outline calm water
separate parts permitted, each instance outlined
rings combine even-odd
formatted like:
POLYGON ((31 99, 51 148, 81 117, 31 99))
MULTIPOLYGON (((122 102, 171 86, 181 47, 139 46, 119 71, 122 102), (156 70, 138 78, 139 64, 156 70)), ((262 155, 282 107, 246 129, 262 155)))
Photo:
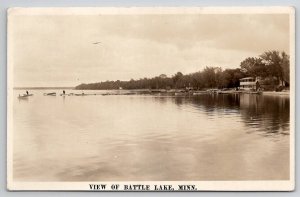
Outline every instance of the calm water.
POLYGON ((289 131, 290 127, 289 104, 289 96, 237 95, 203 95, 191 97, 156 97, 148 95, 90 96, 43 96, 44 90, 35 90, 29 91, 35 95, 27 99, 17 100, 17 95, 25 91, 16 90, 14 97, 14 126, 13 175, 15 180, 20 181, 96 181, 151 180, 155 181, 188 180, 254 180, 289 179, 289 131))

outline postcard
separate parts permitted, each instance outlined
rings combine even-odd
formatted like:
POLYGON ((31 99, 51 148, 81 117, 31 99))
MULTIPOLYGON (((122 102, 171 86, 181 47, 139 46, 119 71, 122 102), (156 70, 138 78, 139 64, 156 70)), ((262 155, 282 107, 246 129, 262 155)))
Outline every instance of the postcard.
POLYGON ((294 191, 295 174, 295 10, 291 7, 117 7, 87 8, 68 7, 64 8, 10 8, 7 12, 8 17, 7 112, 7 188, 13 191, 28 190, 123 191, 294 191))

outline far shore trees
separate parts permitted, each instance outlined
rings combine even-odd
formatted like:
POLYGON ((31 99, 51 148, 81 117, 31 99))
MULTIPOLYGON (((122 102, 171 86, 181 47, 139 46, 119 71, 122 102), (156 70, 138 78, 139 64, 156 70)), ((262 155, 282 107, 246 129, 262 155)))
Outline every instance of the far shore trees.
POLYGON ((271 51, 266 51, 258 57, 249 57, 242 61, 239 68, 223 70, 221 67, 206 67, 201 71, 185 75, 179 72, 169 77, 164 73, 152 78, 143 78, 136 80, 132 79, 129 81, 109 81, 86 84, 81 84, 75 87, 78 89, 88 89, 92 90, 99 89, 99 90, 116 89, 122 88, 123 89, 180 89, 191 88, 197 90, 216 88, 222 89, 223 88, 234 88, 239 87, 239 79, 246 77, 259 77, 265 79, 266 83, 270 83, 274 87, 280 85, 284 86, 289 84, 289 65, 290 67, 289 56, 285 52, 271 51))
POLYGON ((282 86, 285 83, 289 83, 289 56, 284 52, 273 51, 269 51, 264 53, 260 56, 262 58, 267 70, 268 75, 274 77, 278 79, 282 86))
POLYGON ((241 62, 241 68, 244 73, 249 76, 254 77, 260 77, 264 79, 266 83, 267 83, 274 86, 288 86, 290 81, 289 80, 290 71, 289 70, 290 65, 289 60, 289 54, 288 56, 285 52, 273 51, 267 51, 260 55, 258 58, 254 57, 250 57, 241 62))
POLYGON ((242 60, 240 67, 241 65, 242 72, 243 72, 247 75, 253 77, 266 77, 268 74, 266 65, 263 63, 263 59, 262 58, 250 57, 248 58, 246 58, 243 62, 242 60))

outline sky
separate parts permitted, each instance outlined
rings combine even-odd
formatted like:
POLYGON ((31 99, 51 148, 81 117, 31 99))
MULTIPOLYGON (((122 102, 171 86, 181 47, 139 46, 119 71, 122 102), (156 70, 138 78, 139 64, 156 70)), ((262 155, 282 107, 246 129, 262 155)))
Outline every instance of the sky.
POLYGON ((74 86, 84 83, 92 83, 110 80, 125 80, 155 77, 161 74, 171 76, 179 71, 185 74, 199 71, 208 66, 217 66, 223 69, 230 68, 238 68, 243 60, 248 57, 256 57, 265 51, 274 50, 289 52, 289 14, 283 14, 167 14, 125 15, 17 15, 10 18, 9 41, 13 63, 13 69, 14 87, 53 87, 74 86))

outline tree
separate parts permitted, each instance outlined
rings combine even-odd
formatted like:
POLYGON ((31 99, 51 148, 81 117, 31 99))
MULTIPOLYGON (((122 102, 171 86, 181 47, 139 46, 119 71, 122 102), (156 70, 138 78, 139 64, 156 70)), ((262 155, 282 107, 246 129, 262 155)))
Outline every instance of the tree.
POLYGON ((249 57, 242 61, 240 65, 241 67, 242 72, 243 72, 247 75, 253 77, 266 77, 268 74, 267 69, 264 63, 263 64, 263 59, 259 58, 249 57))
POLYGON ((231 81, 232 86, 230 87, 239 87, 240 83, 240 79, 246 77, 245 73, 242 72, 241 69, 237 68, 238 69, 234 69, 232 74, 231 81))
POLYGON ((203 73, 203 80, 204 80, 203 82, 205 87, 208 88, 215 88, 217 84, 216 83, 216 77, 215 68, 213 67, 207 67, 203 70, 202 75, 203 73))
POLYGON ((203 77, 203 73, 201 72, 198 72, 191 74, 192 86, 198 89, 200 89, 204 88, 204 84, 203 81, 204 81, 203 77))
POLYGON ((289 55, 288 55, 284 52, 282 52, 281 55, 282 59, 281 61, 281 65, 283 72, 283 80, 286 82, 290 83, 290 66, 289 55))
POLYGON ((183 75, 181 72, 178 72, 172 77, 175 88, 178 88, 179 86, 179 81, 182 79, 183 75))
POLYGON ((166 74, 163 74, 159 75, 159 78, 163 78, 163 79, 167 78, 167 75, 166 74))
POLYGON ((283 82, 289 82, 289 57, 285 52, 281 52, 281 53, 278 51, 273 50, 275 51, 269 51, 265 52, 261 55, 259 56, 262 58, 263 62, 266 66, 269 76, 276 77, 281 83, 281 85, 284 85, 283 82))
POLYGON ((290 72, 289 67, 290 64, 289 57, 285 52, 272 51, 268 51, 259 56, 258 58, 254 57, 249 57, 242 61, 240 65, 241 68, 233 69, 227 69, 223 71, 220 67, 206 67, 201 71, 185 75, 180 72, 178 72, 170 78, 164 74, 151 78, 144 78, 136 80, 132 79, 128 81, 108 81, 96 83, 85 84, 81 84, 75 88, 77 89, 119 89, 120 86, 124 89, 147 89, 151 88, 156 89, 182 88, 191 87, 198 89, 213 88, 234 88, 239 86, 239 80, 247 76, 264 78, 264 84, 270 84, 273 86, 277 86, 280 80, 282 85, 288 84, 290 72))

